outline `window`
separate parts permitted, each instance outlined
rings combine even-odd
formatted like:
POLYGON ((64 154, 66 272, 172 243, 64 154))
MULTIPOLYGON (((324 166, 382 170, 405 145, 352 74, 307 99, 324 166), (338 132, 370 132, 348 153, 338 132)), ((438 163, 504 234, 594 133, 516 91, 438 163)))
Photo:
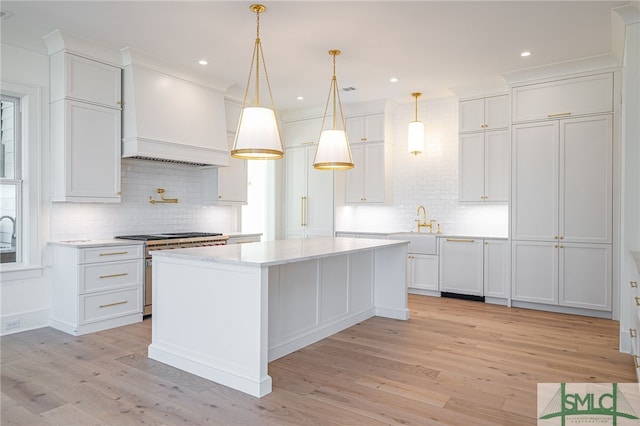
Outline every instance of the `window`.
POLYGON ((20 99, 8 96, 2 95, 0 99, 0 263, 17 263, 21 262, 19 246, 20 212, 22 187, 21 172, 20 138, 21 118, 20 99))

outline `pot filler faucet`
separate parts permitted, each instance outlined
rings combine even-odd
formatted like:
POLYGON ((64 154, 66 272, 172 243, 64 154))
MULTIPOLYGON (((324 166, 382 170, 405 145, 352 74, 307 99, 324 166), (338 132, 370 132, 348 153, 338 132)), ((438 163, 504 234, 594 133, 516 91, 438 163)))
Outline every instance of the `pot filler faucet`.
POLYGON ((10 243, 12 248, 16 246, 16 223, 14 218, 10 216, 6 215, 1 217, 0 218, 0 222, 5 219, 9 219, 12 223, 12 230, 11 239, 10 243))
POLYGON ((433 223, 437 221, 435 220, 430 220, 428 224, 427 221, 427 215, 426 210, 424 206, 420 205, 417 210, 417 213, 418 219, 414 220, 417 222, 417 232, 419 233, 422 227, 426 227, 429 228, 429 233, 433 233, 433 223), (421 221, 419 217, 420 217, 420 213, 422 210, 422 223, 421 221))

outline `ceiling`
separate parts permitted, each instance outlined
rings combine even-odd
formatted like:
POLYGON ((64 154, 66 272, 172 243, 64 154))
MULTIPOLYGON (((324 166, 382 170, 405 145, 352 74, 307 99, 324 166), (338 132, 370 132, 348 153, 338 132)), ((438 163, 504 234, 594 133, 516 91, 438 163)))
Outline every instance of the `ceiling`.
MULTIPOLYGON (((357 90, 341 93, 342 103, 389 99, 400 103, 413 101, 411 92, 422 92, 425 99, 452 95, 452 89, 504 83, 499 74, 583 58, 612 54, 612 9, 629 1, 281 1, 264 2, 268 9, 260 17, 260 34, 276 108, 281 110, 325 106, 332 72, 330 48, 343 51, 337 58, 337 79, 339 87, 353 87, 357 90), (524 58, 519 55, 524 50, 532 51, 531 56, 524 58), (399 81, 391 84, 390 77, 397 77, 399 81)), ((246 84, 256 31, 255 14, 249 10, 249 1, 19 1, 3 0, 0 7, 10 15, 0 20, 3 42, 46 53, 42 36, 56 29, 115 48, 132 47, 167 61, 196 69, 229 87, 230 93, 242 93, 246 84), (208 66, 197 65, 199 59, 207 59, 208 66)))

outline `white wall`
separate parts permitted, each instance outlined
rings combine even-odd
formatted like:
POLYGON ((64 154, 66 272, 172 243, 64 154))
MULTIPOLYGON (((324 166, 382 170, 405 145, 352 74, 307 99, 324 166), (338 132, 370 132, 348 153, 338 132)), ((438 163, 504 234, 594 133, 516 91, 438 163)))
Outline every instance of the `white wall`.
POLYGON ((423 101, 418 103, 419 120, 425 122, 425 152, 416 156, 409 153, 407 149, 407 124, 414 119, 415 104, 410 102, 396 107, 393 114, 393 136, 394 142, 393 175, 393 204, 389 206, 338 206, 336 212, 336 231, 351 231, 389 232, 415 229, 416 212, 419 205, 424 205, 428 214, 428 219, 436 219, 441 225, 442 233, 450 234, 506 237, 508 232, 508 209, 506 203, 482 205, 458 202, 458 99, 454 97, 423 101))

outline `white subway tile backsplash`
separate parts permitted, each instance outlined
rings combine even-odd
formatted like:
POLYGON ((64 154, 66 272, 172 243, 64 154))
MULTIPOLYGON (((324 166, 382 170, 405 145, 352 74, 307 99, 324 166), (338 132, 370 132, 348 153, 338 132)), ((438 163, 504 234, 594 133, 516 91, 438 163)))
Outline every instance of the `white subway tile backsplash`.
POLYGON ((202 198, 200 169, 194 166, 133 159, 122 159, 121 202, 112 204, 100 203, 53 203, 51 209, 51 240, 84 239, 100 239, 111 238, 117 235, 183 231, 229 232, 234 230, 234 206, 203 206, 202 198), (178 204, 150 204, 149 197, 160 199, 157 188, 165 188, 165 198, 179 198, 178 204))
POLYGON ((488 236, 506 236, 508 232, 508 209, 506 204, 474 204, 458 202, 458 99, 453 97, 439 99, 419 102, 419 119, 425 123, 425 151, 415 157, 407 151, 407 131, 408 123, 413 120, 414 104, 409 103, 398 106, 395 110, 393 119, 394 127, 393 202, 393 206, 342 206, 337 208, 336 223, 336 230, 378 231, 414 230, 417 207, 424 204, 428 214, 428 219, 437 219, 443 233, 488 236))

